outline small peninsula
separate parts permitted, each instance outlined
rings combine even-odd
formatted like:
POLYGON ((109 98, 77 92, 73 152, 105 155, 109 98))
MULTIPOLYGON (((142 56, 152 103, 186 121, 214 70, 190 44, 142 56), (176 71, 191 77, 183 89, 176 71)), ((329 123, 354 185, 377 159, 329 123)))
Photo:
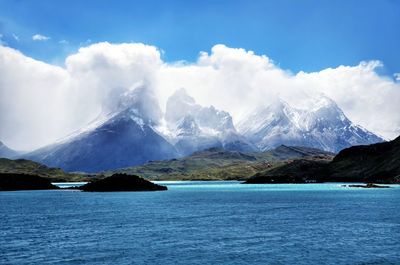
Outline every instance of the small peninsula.
POLYGON ((28 190, 43 190, 60 189, 51 183, 49 179, 33 175, 24 174, 10 173, 0 173, 0 191, 5 191, 28 190))

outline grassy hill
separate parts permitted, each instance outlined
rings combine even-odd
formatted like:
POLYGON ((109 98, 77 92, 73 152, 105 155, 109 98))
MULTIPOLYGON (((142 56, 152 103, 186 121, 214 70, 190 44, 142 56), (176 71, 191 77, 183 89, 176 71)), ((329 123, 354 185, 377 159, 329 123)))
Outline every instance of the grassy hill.
POLYGON ((263 170, 257 173, 246 182, 249 183, 289 183, 296 182, 300 183, 309 182, 364 182, 387 183, 400 183, 400 136, 393 141, 363 146, 354 146, 343 150, 331 161, 314 157, 311 159, 300 159, 285 163, 276 167, 263 170))
POLYGON ((151 161, 147 164, 110 171, 100 173, 95 176, 89 176, 84 173, 68 173, 58 168, 50 168, 42 164, 28 160, 22 159, 12 160, 4 158, 0 158, 0 173, 7 173, 35 175, 50 179, 52 181, 87 181, 111 175, 115 173, 125 173, 131 175, 137 175, 150 180, 244 180, 263 170, 274 168, 283 164, 291 159, 308 158, 317 156, 332 160, 333 155, 327 152, 310 148, 281 146, 277 148, 266 152, 258 153, 244 153, 233 151, 227 151, 217 148, 212 148, 204 151, 198 152, 184 158, 159 161, 151 161))
POLYGON ((52 181, 85 181, 89 179, 85 174, 71 173, 67 173, 62 170, 58 168, 50 168, 42 164, 32 161, 24 159, 19 159, 13 160, 5 158, 0 158, 0 173, 6 173, 23 174, 34 175, 46 178, 52 181))
POLYGON ((311 148, 281 146, 270 151, 259 153, 244 153, 233 151, 227 151, 217 148, 212 148, 204 151, 198 152, 184 158, 161 161, 152 161, 144 165, 120 169, 115 171, 105 172, 105 175, 110 175, 114 173, 122 173, 138 175, 151 180, 244 180, 263 170, 271 168, 281 164, 284 160, 291 159, 318 156, 326 157, 326 159, 331 159, 333 154, 323 151, 311 148))
POLYGON ((363 146, 355 146, 342 150, 333 160, 329 165, 330 177, 340 181, 343 179, 362 179, 367 182, 400 182, 400 136, 393 141, 369 145, 363 146))

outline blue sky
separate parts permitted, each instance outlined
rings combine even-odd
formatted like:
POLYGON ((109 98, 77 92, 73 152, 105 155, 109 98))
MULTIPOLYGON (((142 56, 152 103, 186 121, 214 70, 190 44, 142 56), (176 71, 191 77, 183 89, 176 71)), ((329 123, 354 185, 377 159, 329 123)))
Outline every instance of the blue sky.
POLYGON ((184 1, 107 1, 103 0, 89 1, 70 0, 66 1, 40 0, 42 1, 0 0, 0 32, 4 44, 13 47, 34 58, 53 63, 62 63, 66 55, 74 52, 81 46, 100 41, 119 42, 141 42, 154 45, 165 51, 163 60, 170 61, 182 60, 195 61, 200 51, 209 51, 212 46, 220 42, 231 47, 239 47, 254 51, 258 54, 265 54, 274 60, 281 68, 297 71, 315 71, 340 65, 355 65, 364 60, 381 60, 385 66, 381 72, 390 75, 400 72, 400 34, 400 1, 389 0, 361 1, 308 1, 289 1, 285 0, 269 1, 224 1, 220 0, 184 1), (44 41, 32 41, 32 35, 39 34, 51 38, 44 41))

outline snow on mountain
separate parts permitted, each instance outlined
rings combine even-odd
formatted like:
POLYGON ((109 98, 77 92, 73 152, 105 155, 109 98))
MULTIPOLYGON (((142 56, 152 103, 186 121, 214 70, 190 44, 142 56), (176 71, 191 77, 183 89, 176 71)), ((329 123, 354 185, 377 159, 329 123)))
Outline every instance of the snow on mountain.
MULTIPOLYGON (((182 89, 178 90, 168 100, 164 117, 161 111, 157 99, 151 90, 142 85, 130 90, 121 89, 110 96, 98 118, 80 130, 53 144, 24 155, 23 157, 40 162, 52 167, 59 167, 68 171, 96 172, 142 164, 150 160, 162 160, 188 155, 194 152, 214 147, 243 152, 271 149, 281 145, 312 147, 335 152, 352 145, 368 144, 383 141, 383 139, 352 123, 332 99, 321 97, 311 100, 310 106, 305 109, 294 108, 286 102, 279 99, 269 106, 258 108, 238 125, 239 133, 236 129, 228 112, 219 110, 212 106, 204 107, 200 105, 182 89)), ((0 150, 8 150, 0 145, 0 150)))
POLYGON ((202 150, 213 147, 220 147, 228 150, 245 151, 254 151, 255 147, 251 144, 243 137, 237 133, 232 121, 232 118, 228 112, 217 110, 214 106, 204 107, 197 104, 193 98, 188 95, 185 89, 181 88, 174 93, 167 102, 165 117, 170 133, 170 138, 182 155, 188 155, 196 151, 202 150))
POLYGON ((135 89, 127 92, 111 104, 104 107, 103 113, 94 121, 86 127, 54 144, 40 149, 26 155, 24 157, 40 162, 53 167, 59 167, 65 170, 70 171, 99 172, 98 171, 120 168, 144 163, 150 160, 159 160, 173 158, 178 155, 175 147, 163 138, 154 128, 158 123, 161 116, 161 112, 156 99, 152 93, 145 87, 139 87, 135 89))
POLYGON ((384 140, 363 128, 352 123, 334 101, 324 96, 310 100, 310 106, 306 109, 298 109, 291 106, 286 102, 278 98, 275 102, 268 106, 258 108, 239 123, 237 127, 240 133, 262 150, 266 150, 274 148, 280 145, 302 146, 311 147, 333 152, 337 152, 347 147, 354 145, 358 145, 369 144, 383 141, 384 140))

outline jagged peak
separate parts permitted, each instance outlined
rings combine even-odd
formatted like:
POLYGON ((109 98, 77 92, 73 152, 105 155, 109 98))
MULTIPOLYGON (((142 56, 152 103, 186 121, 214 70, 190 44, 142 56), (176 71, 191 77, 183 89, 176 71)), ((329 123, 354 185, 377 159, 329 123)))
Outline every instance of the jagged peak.
MULTIPOLYGON (((209 128, 219 131, 235 130, 233 125, 232 118, 228 112, 216 108, 212 105, 207 107, 204 107, 196 103, 194 99, 190 96, 184 88, 180 88, 168 99, 166 108, 165 119, 171 124, 175 124, 181 121, 182 118, 188 115, 190 115, 202 129, 206 128, 211 129, 209 128)), ((168 127, 174 127, 173 125, 168 127)))
POLYGON ((177 122, 176 131, 177 129, 177 136, 195 135, 200 133, 200 129, 194 118, 190 115, 186 115, 177 122))
POLYGON ((277 114, 279 113, 283 113, 286 111, 294 109, 288 102, 284 100, 280 97, 275 97, 267 104, 258 105, 255 109, 254 109, 248 113, 245 119, 246 119, 250 116, 252 116, 255 114, 260 115, 264 114, 273 113, 277 114))
POLYGON ((179 101, 183 103, 192 104, 196 104, 195 99, 188 94, 187 90, 183 87, 182 87, 178 89, 168 98, 168 101, 179 101))
POLYGON ((281 97, 277 96, 277 98, 276 96, 268 106, 269 107, 277 107, 281 108, 290 107, 289 103, 286 101, 281 97))
POLYGON ((159 105, 158 100, 154 93, 153 89, 152 89, 144 84, 140 84, 127 89, 122 88, 113 90, 110 94, 108 99, 103 106, 103 110, 101 116, 109 116, 116 113, 130 112, 134 112, 136 115, 141 117, 151 123, 158 123, 162 117, 162 113, 159 105))
POLYGON ((322 94, 317 97, 315 97, 311 98, 309 106, 312 107, 308 110, 311 111, 317 111, 323 109, 334 109, 342 111, 335 101, 332 99, 323 94, 322 94))

